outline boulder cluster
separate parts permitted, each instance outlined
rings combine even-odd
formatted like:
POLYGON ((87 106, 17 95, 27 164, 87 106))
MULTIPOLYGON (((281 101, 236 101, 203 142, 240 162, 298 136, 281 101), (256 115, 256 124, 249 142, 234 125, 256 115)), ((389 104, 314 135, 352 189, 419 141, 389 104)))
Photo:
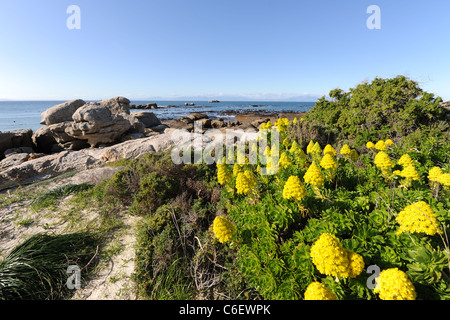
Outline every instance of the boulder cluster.
POLYGON ((127 98, 121 97, 117 97, 111 99, 87 103, 80 99, 69 101, 51 108, 42 113, 41 118, 41 124, 46 125, 34 133, 32 137, 33 143, 37 150, 46 153, 58 152, 64 150, 79 150, 89 147, 95 147, 104 144, 116 143, 128 135, 136 135, 144 137, 145 129, 162 124, 152 112, 142 112, 134 114, 130 114, 130 102, 127 98))

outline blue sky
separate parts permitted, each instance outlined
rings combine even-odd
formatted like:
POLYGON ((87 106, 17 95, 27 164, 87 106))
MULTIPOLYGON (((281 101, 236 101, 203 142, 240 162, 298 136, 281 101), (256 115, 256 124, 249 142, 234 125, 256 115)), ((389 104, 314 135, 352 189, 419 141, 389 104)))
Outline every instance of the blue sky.
POLYGON ((423 89, 450 101, 450 0, 419 1, 393 0, 319 0, 313 1, 291 0, 72 0, 0 0, 0 98, 7 99, 41 100, 82 98, 95 100, 121 95, 133 99, 172 99, 188 97, 192 99, 217 98, 224 100, 308 100, 321 96, 338 87, 346 90, 365 80, 371 80, 375 77, 393 77, 399 74, 406 75, 418 82, 423 89), (381 8, 381 30, 370 30, 366 27, 367 7, 374 4, 381 8), (81 30, 69 30, 66 25, 67 7, 76 4, 81 10, 81 30))

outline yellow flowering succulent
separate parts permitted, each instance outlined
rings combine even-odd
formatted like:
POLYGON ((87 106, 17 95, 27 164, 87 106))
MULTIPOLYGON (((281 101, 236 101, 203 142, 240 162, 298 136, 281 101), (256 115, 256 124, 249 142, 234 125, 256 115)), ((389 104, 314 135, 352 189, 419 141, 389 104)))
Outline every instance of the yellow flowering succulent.
POLYGON ((350 147, 346 144, 344 144, 342 148, 340 150, 340 154, 343 155, 350 155, 351 151, 350 147))
POLYGON ((387 147, 384 141, 382 140, 381 140, 377 142, 374 147, 376 147, 374 148, 380 151, 386 151, 387 149, 387 147))
POLYGON ((374 162, 377 167, 384 171, 392 168, 393 166, 394 168, 394 164, 386 153, 382 151, 381 151, 377 153, 374 159, 374 162))
POLYGON ((217 164, 217 176, 219 184, 223 185, 231 182, 232 179, 231 174, 226 168, 226 165, 222 164, 217 164))
POLYGON ((450 174, 448 173, 444 173, 439 176, 439 183, 440 183, 446 187, 450 187, 450 174))
POLYGON ((245 172, 239 172, 236 179, 236 185, 237 193, 240 194, 248 194, 251 190, 255 188, 257 181, 253 174, 250 170, 246 170, 245 172))
POLYGON ((434 214, 431 208, 425 201, 420 201, 409 205, 400 212, 396 218, 396 221, 401 225, 397 233, 399 234, 404 232, 419 233, 424 233, 432 236, 437 233, 441 233, 438 223, 434 214))
POLYGON ((224 243, 232 239, 233 235, 235 232, 235 225, 231 221, 226 218, 222 216, 218 216, 214 219, 213 224, 213 230, 214 234, 219 241, 219 242, 224 243))
POLYGON ((239 176, 237 175, 241 172, 243 172, 243 166, 237 163, 236 162, 233 166, 233 175, 235 176, 239 176))
POLYGON ((308 154, 312 153, 312 150, 314 146, 314 144, 313 140, 310 140, 309 144, 307 145, 306 152, 308 154))
POLYGON ((303 184, 297 176, 290 176, 285 184, 283 191, 283 198, 288 199, 292 199, 298 201, 299 201, 305 197, 307 193, 305 188, 303 184))
POLYGON ((283 132, 289 124, 289 119, 285 118, 280 118, 276 121, 275 125, 277 126, 278 131, 283 132))
POLYGON ((352 251, 348 250, 347 251, 347 252, 349 260, 349 277, 354 278, 360 274, 361 274, 364 269, 365 266, 364 261, 362 256, 352 251))
POLYGON ((386 147, 387 146, 391 146, 394 145, 393 141, 391 139, 387 139, 385 142, 386 147))
POLYGON ((295 140, 292 144, 291 148, 290 148, 289 152, 293 153, 295 156, 301 158, 306 159, 307 157, 303 150, 300 147, 296 141, 295 140))
POLYGON ((310 153, 313 154, 319 154, 323 151, 322 150, 319 143, 317 142, 316 142, 311 149, 310 153))
POLYGON ((324 149, 323 152, 324 155, 329 154, 334 157, 338 154, 337 153, 335 149, 329 144, 327 144, 324 149))
POLYGON ((439 182, 440 178, 440 177, 443 173, 441 168, 439 167, 434 167, 429 170, 428 179, 431 181, 435 182, 439 182))
POLYGON ((315 243, 311 246, 310 255, 315 266, 322 274, 347 278, 348 277, 356 278, 364 269, 364 262, 362 256, 354 252, 344 248, 337 237, 328 233, 323 233, 315 243))
POLYGON ((304 176, 304 178, 305 182, 314 186, 319 187, 323 186, 324 184, 324 178, 321 172, 314 162, 313 164, 312 162, 304 176))
POLYGON ((382 271, 376 281, 377 284, 374 290, 375 293, 379 294, 380 299, 385 300, 416 300, 416 292, 414 286, 408 277, 406 273, 402 271, 397 268, 391 268, 382 271))
POLYGON ((319 282, 313 282, 308 285, 308 286, 304 294, 304 300, 338 300, 335 294, 328 288, 323 284, 319 282))
POLYGON ((412 159, 409 155, 410 154, 405 154, 400 157, 400 159, 396 162, 400 165, 404 167, 406 167, 410 165, 413 165, 414 163, 412 159))
POLYGON ((320 163, 320 166, 325 169, 335 170, 337 166, 337 163, 335 159, 330 153, 326 153, 323 157, 320 163))
POLYGON ((295 126, 296 123, 297 125, 298 119, 295 117, 292 122, 295 126))
POLYGON ((371 150, 372 149, 376 146, 375 145, 373 142, 370 141, 366 143, 366 147, 371 150))
POLYGON ((420 177, 414 165, 415 164, 408 164, 400 173, 400 175, 408 180, 419 180, 420 178, 420 177))
POLYGON ((287 154, 284 151, 281 155, 279 159, 279 166, 284 169, 285 169, 292 165, 292 163, 289 158, 287 154))

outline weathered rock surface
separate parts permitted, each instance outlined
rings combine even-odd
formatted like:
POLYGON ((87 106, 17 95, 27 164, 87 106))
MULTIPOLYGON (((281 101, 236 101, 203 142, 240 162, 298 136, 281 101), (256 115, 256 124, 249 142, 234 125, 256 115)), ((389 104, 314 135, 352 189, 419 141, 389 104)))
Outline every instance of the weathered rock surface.
POLYGON ((30 129, 26 130, 20 130, 0 132, 0 159, 4 159, 4 152, 9 149, 13 148, 28 147, 33 147, 32 138, 33 131, 30 129))
MULTIPOLYGON (((158 134, 158 135, 146 138, 131 140, 105 148, 87 149, 76 151, 63 151, 57 154, 42 156, 40 158, 28 160, 25 155, 17 157, 17 164, 12 167, 5 167, 6 169, 0 172, 0 190, 11 188, 20 185, 28 184, 48 179, 69 171, 78 170, 78 171, 95 168, 106 162, 114 161, 120 159, 133 159, 148 153, 164 151, 175 145, 170 134, 158 134)), ((31 155, 27 155, 29 159, 31 155)))
POLYGON ((43 156, 45 156, 45 154, 35 153, 31 150, 31 152, 17 152, 9 153, 6 157, 6 158, 1 161, 0 162, 0 172, 21 164, 27 161, 39 158, 43 156))
POLYGON ((65 172, 75 170, 83 170, 91 168, 98 164, 97 159, 88 153, 82 150, 80 151, 64 151, 54 155, 50 155, 27 161, 13 167, 0 172, 0 190, 40 181, 51 178, 65 172))
POLYGON ((80 150, 89 147, 89 144, 85 140, 77 139, 73 137, 68 135, 65 131, 66 128, 71 125, 72 122, 66 122, 45 126, 39 129, 33 134, 32 139, 35 146, 36 150, 46 153, 50 153, 59 152, 63 150, 80 150))
POLYGON ((145 128, 149 128, 161 125, 161 122, 156 116, 153 112, 133 112, 132 115, 142 123, 144 124, 145 128))
POLYGON ((130 114, 130 102, 127 98, 118 96, 120 97, 117 97, 100 101, 98 103, 107 108, 111 111, 112 114, 118 114, 123 113, 130 114))
POLYGON ((50 125, 59 123, 67 121, 72 121, 72 116, 76 110, 85 104, 85 100, 77 99, 75 100, 69 101, 52 107, 48 109, 41 114, 41 124, 50 125))
POLYGON ((130 121, 120 114, 115 114, 111 112, 109 108, 99 103, 88 103, 76 111, 73 116, 74 122, 65 127, 65 133, 71 137, 82 140, 86 140, 93 147, 99 144, 112 143, 118 141, 122 135, 132 127, 130 121))

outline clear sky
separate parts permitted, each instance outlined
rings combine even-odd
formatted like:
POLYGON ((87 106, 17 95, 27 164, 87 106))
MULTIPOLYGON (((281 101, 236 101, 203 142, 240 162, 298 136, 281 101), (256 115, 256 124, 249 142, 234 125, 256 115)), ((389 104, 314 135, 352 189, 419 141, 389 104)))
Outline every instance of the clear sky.
POLYGON ((397 0, 154 0, 0 0, 0 98, 7 99, 41 100, 82 98, 95 100, 122 95, 131 99, 174 99, 178 97, 206 98, 228 100, 250 99, 255 100, 306 100, 326 94, 336 87, 346 90, 365 80, 371 80, 375 77, 393 77, 400 74, 419 82, 421 87, 450 101, 450 0, 413 1, 397 0), (370 5, 378 5, 381 10, 381 30, 369 30, 365 24, 370 15, 366 11, 370 5), (66 12, 69 5, 77 5, 81 11, 81 29, 69 30, 65 21, 71 16, 66 12))

